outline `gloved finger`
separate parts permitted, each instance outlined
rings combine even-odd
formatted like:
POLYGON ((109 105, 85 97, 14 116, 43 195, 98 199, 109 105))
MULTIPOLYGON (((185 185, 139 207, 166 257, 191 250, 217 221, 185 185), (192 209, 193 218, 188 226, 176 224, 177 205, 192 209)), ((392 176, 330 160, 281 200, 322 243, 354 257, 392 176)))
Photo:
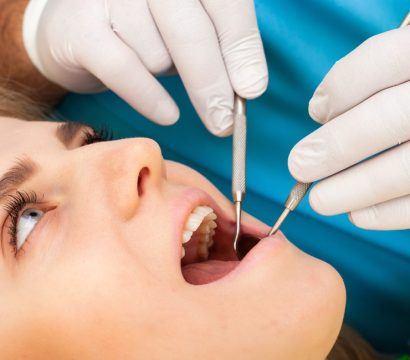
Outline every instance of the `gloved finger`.
POLYGON ((216 135, 222 136, 230 134, 232 130, 233 91, 220 50, 217 36, 213 24, 199 0, 150 0, 149 3, 151 11, 162 36, 170 52, 174 63, 186 88, 192 103, 200 117, 209 131, 216 135))
POLYGON ((410 229, 410 194, 399 198, 388 201, 369 207, 355 211, 349 214, 349 218, 353 224, 361 228, 372 230, 397 230, 410 229))
POLYGON ((111 29, 106 28, 95 32, 95 37, 78 49, 77 57, 83 66, 119 96, 127 102, 141 114, 159 124, 164 125, 169 125, 175 123, 179 116, 179 112, 178 108, 170 96, 155 78, 148 71, 141 62, 136 54, 114 34, 111 29))
POLYGON ((253 0, 228 1, 212 0, 200 0, 210 16, 216 29, 221 49, 228 73, 233 87, 236 93, 245 98, 251 99, 259 96, 266 90, 268 83, 268 73, 266 60, 256 18, 253 0))
POLYGON ((173 65, 171 57, 165 45, 157 28, 146 1, 116 0, 109 9, 111 26, 114 32, 132 49, 137 53, 139 58, 146 68, 153 74, 162 74, 169 71, 173 65))
POLYGON ((410 81, 400 85, 381 91, 350 110, 340 115, 303 139, 292 149, 288 162, 290 171, 295 178, 303 182, 312 182, 327 177, 353 165, 366 158, 400 143, 410 140, 410 103, 409 99, 410 89, 410 81))
POLYGON ((321 181, 310 192, 310 203, 313 209, 319 213, 325 215, 334 215, 354 211, 410 194, 410 142, 406 142, 377 156, 344 171, 321 181))
POLYGON ((404 82, 410 80, 410 68, 409 64, 410 52, 410 47, 406 45, 410 43, 410 26, 409 26, 377 35, 367 40, 345 57, 335 63, 316 90, 309 104, 309 112, 311 117, 318 122, 323 124, 358 104, 379 91, 404 82))

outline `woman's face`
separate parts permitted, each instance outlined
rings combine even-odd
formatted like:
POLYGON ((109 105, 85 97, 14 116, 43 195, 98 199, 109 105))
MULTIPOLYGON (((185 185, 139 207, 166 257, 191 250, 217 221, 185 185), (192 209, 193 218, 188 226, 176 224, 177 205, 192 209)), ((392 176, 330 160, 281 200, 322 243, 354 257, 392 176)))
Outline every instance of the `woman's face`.
MULTIPOLYGON (((281 234, 262 240, 240 263, 235 260, 232 244, 234 216, 230 202, 205 178, 190 168, 163 159, 158 144, 143 138, 102 142, 88 128, 44 122, 28 122, 0 117, 0 203, 1 244, 0 269, 0 345, 4 358, 24 356, 35 358, 249 359, 324 358, 336 339, 343 317, 345 298, 343 281, 332 267, 300 251, 281 234)), ((246 215, 242 226, 246 232, 261 235, 268 233, 267 226, 246 215)))

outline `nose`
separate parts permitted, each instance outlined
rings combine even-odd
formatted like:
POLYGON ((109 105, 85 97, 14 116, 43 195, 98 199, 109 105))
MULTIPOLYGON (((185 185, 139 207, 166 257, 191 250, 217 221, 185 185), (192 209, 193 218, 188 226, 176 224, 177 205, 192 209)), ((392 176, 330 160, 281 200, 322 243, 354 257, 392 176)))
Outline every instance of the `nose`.
POLYGON ((98 199, 94 206, 102 206, 106 205, 118 212, 119 216, 125 220, 132 218, 140 205, 141 201, 150 194, 160 191, 162 181, 165 177, 164 163, 159 145, 154 140, 143 138, 98 143, 77 149, 75 172, 75 184, 83 195, 83 201, 89 199, 98 199))

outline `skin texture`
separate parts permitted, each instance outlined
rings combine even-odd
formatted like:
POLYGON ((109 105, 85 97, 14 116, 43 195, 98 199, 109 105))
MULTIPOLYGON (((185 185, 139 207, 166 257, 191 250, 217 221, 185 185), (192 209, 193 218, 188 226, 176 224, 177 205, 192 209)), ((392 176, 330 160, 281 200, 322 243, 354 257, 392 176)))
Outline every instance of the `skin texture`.
MULTIPOLYGON (((9 118, 0 118, 0 177, 18 159, 29 155, 37 164, 37 171, 19 191, 35 191, 42 203, 28 207, 43 210, 46 214, 31 233, 22 250, 15 256, 11 247, 7 230, 9 219, 2 200, 0 212, 2 254, 0 258, 0 345, 3 359, 29 358, 134 359, 211 359, 324 359, 330 350, 340 330, 345 306, 345 290, 341 278, 331 266, 300 251, 281 234, 261 241, 245 258, 235 270, 220 280, 201 286, 189 285, 181 275, 180 257, 182 222, 189 214, 187 203, 194 206, 202 202, 191 195, 201 189, 217 203, 217 213, 232 222, 233 216, 231 204, 214 186, 198 173, 180 164, 164 161, 158 145, 150 139, 132 139, 84 145, 81 134, 66 148, 55 137, 57 123, 27 122, 9 118)), ((247 215, 244 224, 264 232, 268 227, 247 215)))

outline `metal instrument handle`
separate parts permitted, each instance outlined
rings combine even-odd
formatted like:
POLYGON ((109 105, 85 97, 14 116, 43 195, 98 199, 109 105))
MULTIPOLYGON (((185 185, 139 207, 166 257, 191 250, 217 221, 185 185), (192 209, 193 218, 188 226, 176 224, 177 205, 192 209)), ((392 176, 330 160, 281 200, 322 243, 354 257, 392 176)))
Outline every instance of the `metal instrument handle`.
POLYGON ((286 201, 285 206, 287 208, 292 211, 296 209, 296 208, 304 197, 312 184, 313 183, 304 183, 298 182, 292 189, 286 201))
POLYGON ((234 201, 242 201, 246 191, 246 137, 247 133, 246 114, 246 100, 235 94, 234 108, 233 141, 233 152, 232 175, 232 194, 234 201))

